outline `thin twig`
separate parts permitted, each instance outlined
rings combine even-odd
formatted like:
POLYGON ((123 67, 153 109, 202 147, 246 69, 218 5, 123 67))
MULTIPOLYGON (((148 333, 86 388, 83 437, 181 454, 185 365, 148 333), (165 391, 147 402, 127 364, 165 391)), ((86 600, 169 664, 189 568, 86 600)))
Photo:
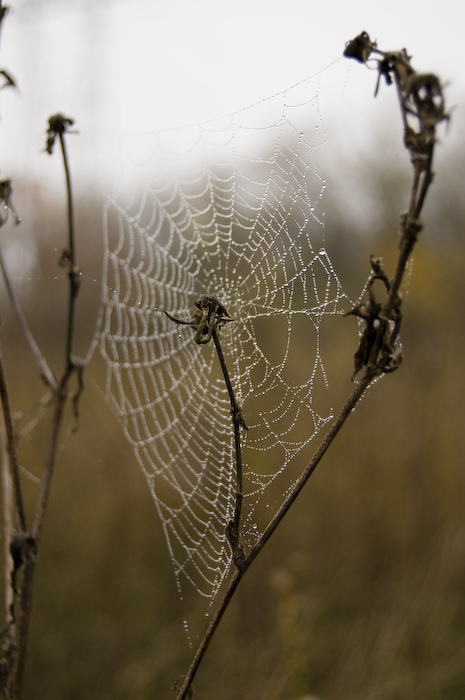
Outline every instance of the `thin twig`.
POLYGON ((52 418, 52 426, 45 458, 43 473, 39 492, 36 504, 31 534, 38 545, 43 525, 48 502, 50 494, 52 478, 58 447, 58 439, 65 405, 68 397, 67 388, 68 377, 66 377, 66 381, 62 381, 58 392, 56 396, 54 410, 52 418))
POLYGON ((11 674, 13 694, 13 698, 21 698, 31 615, 36 557, 50 494, 53 472, 58 446, 58 438, 67 397, 67 380, 61 384, 56 396, 55 405, 52 421, 52 428, 49 440, 39 494, 37 501, 30 539, 24 553, 24 567, 17 624, 17 646, 14 665, 11 674))
POLYGON ((55 408, 52 420, 52 427, 44 465, 44 470, 41 482, 41 487, 36 505, 32 534, 37 544, 40 536, 49 496, 54 465, 56 457, 59 430, 67 397, 67 392, 69 380, 75 368, 72 351, 75 320, 75 307, 77 295, 79 289, 78 272, 75 263, 75 240, 73 203, 70 170, 64 136, 69 126, 75 122, 71 119, 58 114, 50 118, 49 123, 47 150, 51 154, 56 134, 59 138, 61 147, 66 181, 68 224, 68 248, 62 256, 62 261, 69 266, 69 289, 65 355, 66 359, 65 370, 57 391, 55 395, 55 408))
POLYGON ((214 615, 202 640, 198 647, 190 666, 177 695, 177 700, 184 700, 189 697, 189 693, 192 682, 220 622, 229 605, 230 602, 243 576, 243 570, 236 569, 230 582, 227 591, 214 615))
POLYGON ((12 516, 12 483, 10 468, 10 462, 4 434, 2 434, 1 447, 2 490, 3 526, 2 532, 3 538, 4 580, 5 629, 6 631, 11 623, 11 613, 13 601, 13 592, 11 588, 11 583, 12 561, 10 554, 10 543, 12 536, 13 529, 12 516))
POLYGON ((66 346, 67 364, 69 369, 74 366, 73 355, 73 337, 75 325, 75 308, 77 296, 79 288, 79 272, 76 266, 75 245, 74 216, 72 190, 70 170, 68 162, 67 151, 64 137, 65 131, 61 129, 58 133, 62 152, 66 180, 67 192, 68 214, 68 249, 62 259, 69 265, 69 275, 70 287, 67 326, 66 346))
POLYGON ((13 426, 12 417, 2 356, 1 345, 0 346, 0 392, 6 436, 7 449, 14 488, 16 511, 19 520, 19 524, 22 531, 26 533, 26 518, 20 481, 18 457, 15 432, 13 426))
POLYGON ((240 536, 240 526, 243 496, 242 459, 240 429, 247 429, 242 413, 242 408, 236 399, 223 353, 219 336, 219 330, 225 324, 233 320, 223 305, 213 296, 204 293, 194 304, 194 310, 193 317, 189 320, 179 319, 164 311, 165 315, 176 324, 190 326, 195 330, 194 341, 201 346, 207 343, 213 338, 215 346, 229 395, 231 407, 231 413, 234 429, 236 472, 236 494, 234 515, 232 520, 227 524, 226 535, 232 550, 234 564, 240 570, 244 559, 244 551, 240 536))
POLYGON ((415 218, 418 219, 420 216, 428 190, 432 182, 433 178, 433 172, 432 168, 434 151, 433 147, 428 157, 428 163, 423 175, 423 177, 420 191, 418 195, 417 200, 416 207, 414 211, 415 218))
POLYGON ((240 569, 243 564, 244 554, 242 544, 240 540, 240 526, 243 496, 243 477, 240 429, 246 427, 242 417, 242 411, 236 400, 217 330, 213 328, 212 335, 215 345, 230 399, 232 420, 233 420, 235 445, 236 477, 236 493, 234 517, 227 527, 227 536, 231 546, 235 565, 240 569))

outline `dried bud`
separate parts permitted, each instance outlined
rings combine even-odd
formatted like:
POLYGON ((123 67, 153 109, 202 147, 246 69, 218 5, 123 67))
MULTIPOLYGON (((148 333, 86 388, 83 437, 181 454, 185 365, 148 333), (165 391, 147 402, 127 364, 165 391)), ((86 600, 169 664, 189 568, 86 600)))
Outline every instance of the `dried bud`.
POLYGON ((65 117, 59 113, 49 118, 49 125, 47 130, 46 151, 47 153, 52 154, 56 136, 63 134, 72 126, 74 125, 74 119, 65 117))
POLYGON ((347 42, 343 55, 348 58, 352 58, 362 63, 366 63, 373 49, 376 49, 376 42, 372 42, 367 32, 363 31, 363 32, 351 40, 347 42))

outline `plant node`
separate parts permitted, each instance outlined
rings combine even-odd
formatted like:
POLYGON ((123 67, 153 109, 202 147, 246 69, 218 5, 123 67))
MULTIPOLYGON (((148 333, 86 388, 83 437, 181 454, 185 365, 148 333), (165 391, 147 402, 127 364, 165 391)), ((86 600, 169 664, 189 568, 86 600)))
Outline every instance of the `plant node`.
POLYGON ((205 344, 212 339, 214 329, 218 332, 227 322, 234 321, 223 305, 218 302, 215 297, 208 295, 203 295, 195 301, 194 306, 193 318, 189 321, 185 321, 174 317, 164 310, 164 313, 169 319, 178 324, 189 325, 196 331, 194 339, 197 344, 205 344))

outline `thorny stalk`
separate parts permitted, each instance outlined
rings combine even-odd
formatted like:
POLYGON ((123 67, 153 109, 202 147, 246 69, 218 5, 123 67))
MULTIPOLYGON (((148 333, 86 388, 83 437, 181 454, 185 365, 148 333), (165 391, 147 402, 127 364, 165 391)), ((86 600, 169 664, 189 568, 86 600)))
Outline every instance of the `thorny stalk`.
POLYGON ((359 346, 354 357, 354 378, 356 382, 354 389, 313 456, 260 537, 234 573, 223 598, 212 618, 209 626, 197 649, 190 667, 178 692, 177 700, 183 700, 191 696, 191 684, 218 626, 243 576, 281 522, 300 493, 350 414, 373 381, 382 375, 397 369, 402 359, 399 334, 402 319, 400 287, 414 245, 423 226, 420 217, 425 198, 433 177, 432 166, 437 124, 450 118, 445 109, 442 88, 437 77, 432 74, 418 74, 410 64, 410 58, 405 50, 397 52, 381 52, 365 31, 346 44, 344 55, 365 64, 374 53, 377 57, 378 81, 375 92, 376 96, 382 77, 388 85, 395 81, 404 129, 404 144, 409 153, 413 168, 413 179, 408 210, 401 215, 399 253, 394 277, 390 281, 385 273, 381 258, 371 257, 372 274, 367 287, 368 299, 347 313, 361 318, 363 328, 359 346), (386 292, 385 302, 378 302, 374 293, 373 282, 378 279, 383 282, 386 292))
MULTIPOLYGON (((68 247, 62 255, 61 263, 68 266, 69 289, 65 349, 65 367, 61 380, 57 382, 39 350, 34 350, 34 341, 18 305, 14 293, 10 293, 14 312, 19 308, 18 320, 29 344, 32 348, 47 383, 53 391, 54 406, 50 434, 46 450, 42 476, 31 529, 29 534, 20 516, 21 531, 12 537, 9 548, 13 563, 10 583, 13 599, 9 621, 5 656, 0 669, 0 690, 8 700, 21 700, 31 613, 35 568, 38 548, 50 494, 53 472, 58 449, 58 440, 69 391, 69 384, 73 373, 77 373, 78 391, 74 399, 74 412, 77 417, 77 404, 82 387, 83 365, 73 356, 73 339, 75 320, 75 308, 79 285, 80 274, 75 261, 75 244, 74 221, 71 180, 65 141, 65 134, 74 121, 59 114, 50 117, 46 150, 51 155, 56 136, 60 141, 66 181, 68 225, 68 247)), ((7 415, 11 418, 11 412, 3 393, 2 366, 0 362, 0 390, 4 411, 10 466, 15 482, 15 471, 10 442, 7 415)), ((4 275, 8 286, 8 275, 4 275)))

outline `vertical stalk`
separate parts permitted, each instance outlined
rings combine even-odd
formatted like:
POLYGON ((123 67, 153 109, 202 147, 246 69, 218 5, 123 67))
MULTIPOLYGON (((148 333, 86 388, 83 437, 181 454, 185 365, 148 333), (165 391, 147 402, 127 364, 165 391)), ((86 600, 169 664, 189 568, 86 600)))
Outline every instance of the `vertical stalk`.
POLYGON ((22 687, 23 683, 32 606, 34 578, 36 563, 36 557, 51 488, 51 484, 58 445, 58 437, 67 396, 66 388, 67 382, 62 382, 55 398, 55 405, 52 422, 52 428, 49 440, 39 494, 36 506, 31 535, 25 547, 24 554, 24 567, 19 606, 19 613, 17 623, 17 648, 11 676, 12 698, 18 700, 22 699, 22 687))
POLYGON ((2 498, 3 520, 2 526, 3 540, 4 578, 4 607, 5 631, 11 623, 12 619, 11 613, 13 601, 13 593, 11 586, 12 560, 10 554, 10 543, 12 536, 13 529, 12 516, 12 481, 11 477, 9 457, 4 434, 2 433, 1 449, 2 491, 2 498))
POLYGON ((12 419, 8 393, 1 349, 0 344, 0 395, 1 399, 6 437, 6 444, 12 477, 13 482, 17 517, 18 515, 19 525, 22 531, 26 532, 26 520, 19 473, 19 467, 15 434, 12 419))
POLYGON ((66 353, 68 370, 72 369, 73 365, 72 355, 75 313, 75 305, 79 287, 78 278, 78 271, 75 264, 75 242, 74 219, 74 207, 73 203, 71 179, 66 146, 64 135, 66 131, 62 130, 58 132, 60 142, 65 172, 67 195, 68 235, 67 263, 69 264, 69 275, 70 285, 66 340, 66 353))
POLYGON ((229 395, 231 407, 231 412, 234 428, 236 468, 237 487, 236 488, 236 503, 233 523, 234 533, 239 536, 240 523, 243 495, 243 478, 240 428, 245 426, 241 417, 241 410, 236 400, 224 357, 217 329, 213 328, 212 335, 229 395))
MULTIPOLYGON (((58 448, 58 441, 68 394, 69 380, 77 367, 72 355, 76 299, 79 287, 78 280, 78 273, 75 263, 75 247, 74 218, 70 172, 64 136, 68 126, 74 122, 60 115, 56 115, 49 120, 47 151, 52 153, 55 136, 59 137, 63 159, 66 181, 68 230, 68 248, 62 259, 69 267, 69 297, 65 344, 65 369, 60 381, 55 387, 51 430, 45 456, 43 472, 30 535, 25 538, 22 556, 23 571, 16 624, 16 642, 9 671, 8 689, 11 700, 21 700, 32 606, 35 569, 38 548, 50 495, 53 474, 58 448)), ((1 388, 1 362, 0 364, 0 390, 1 388)))

